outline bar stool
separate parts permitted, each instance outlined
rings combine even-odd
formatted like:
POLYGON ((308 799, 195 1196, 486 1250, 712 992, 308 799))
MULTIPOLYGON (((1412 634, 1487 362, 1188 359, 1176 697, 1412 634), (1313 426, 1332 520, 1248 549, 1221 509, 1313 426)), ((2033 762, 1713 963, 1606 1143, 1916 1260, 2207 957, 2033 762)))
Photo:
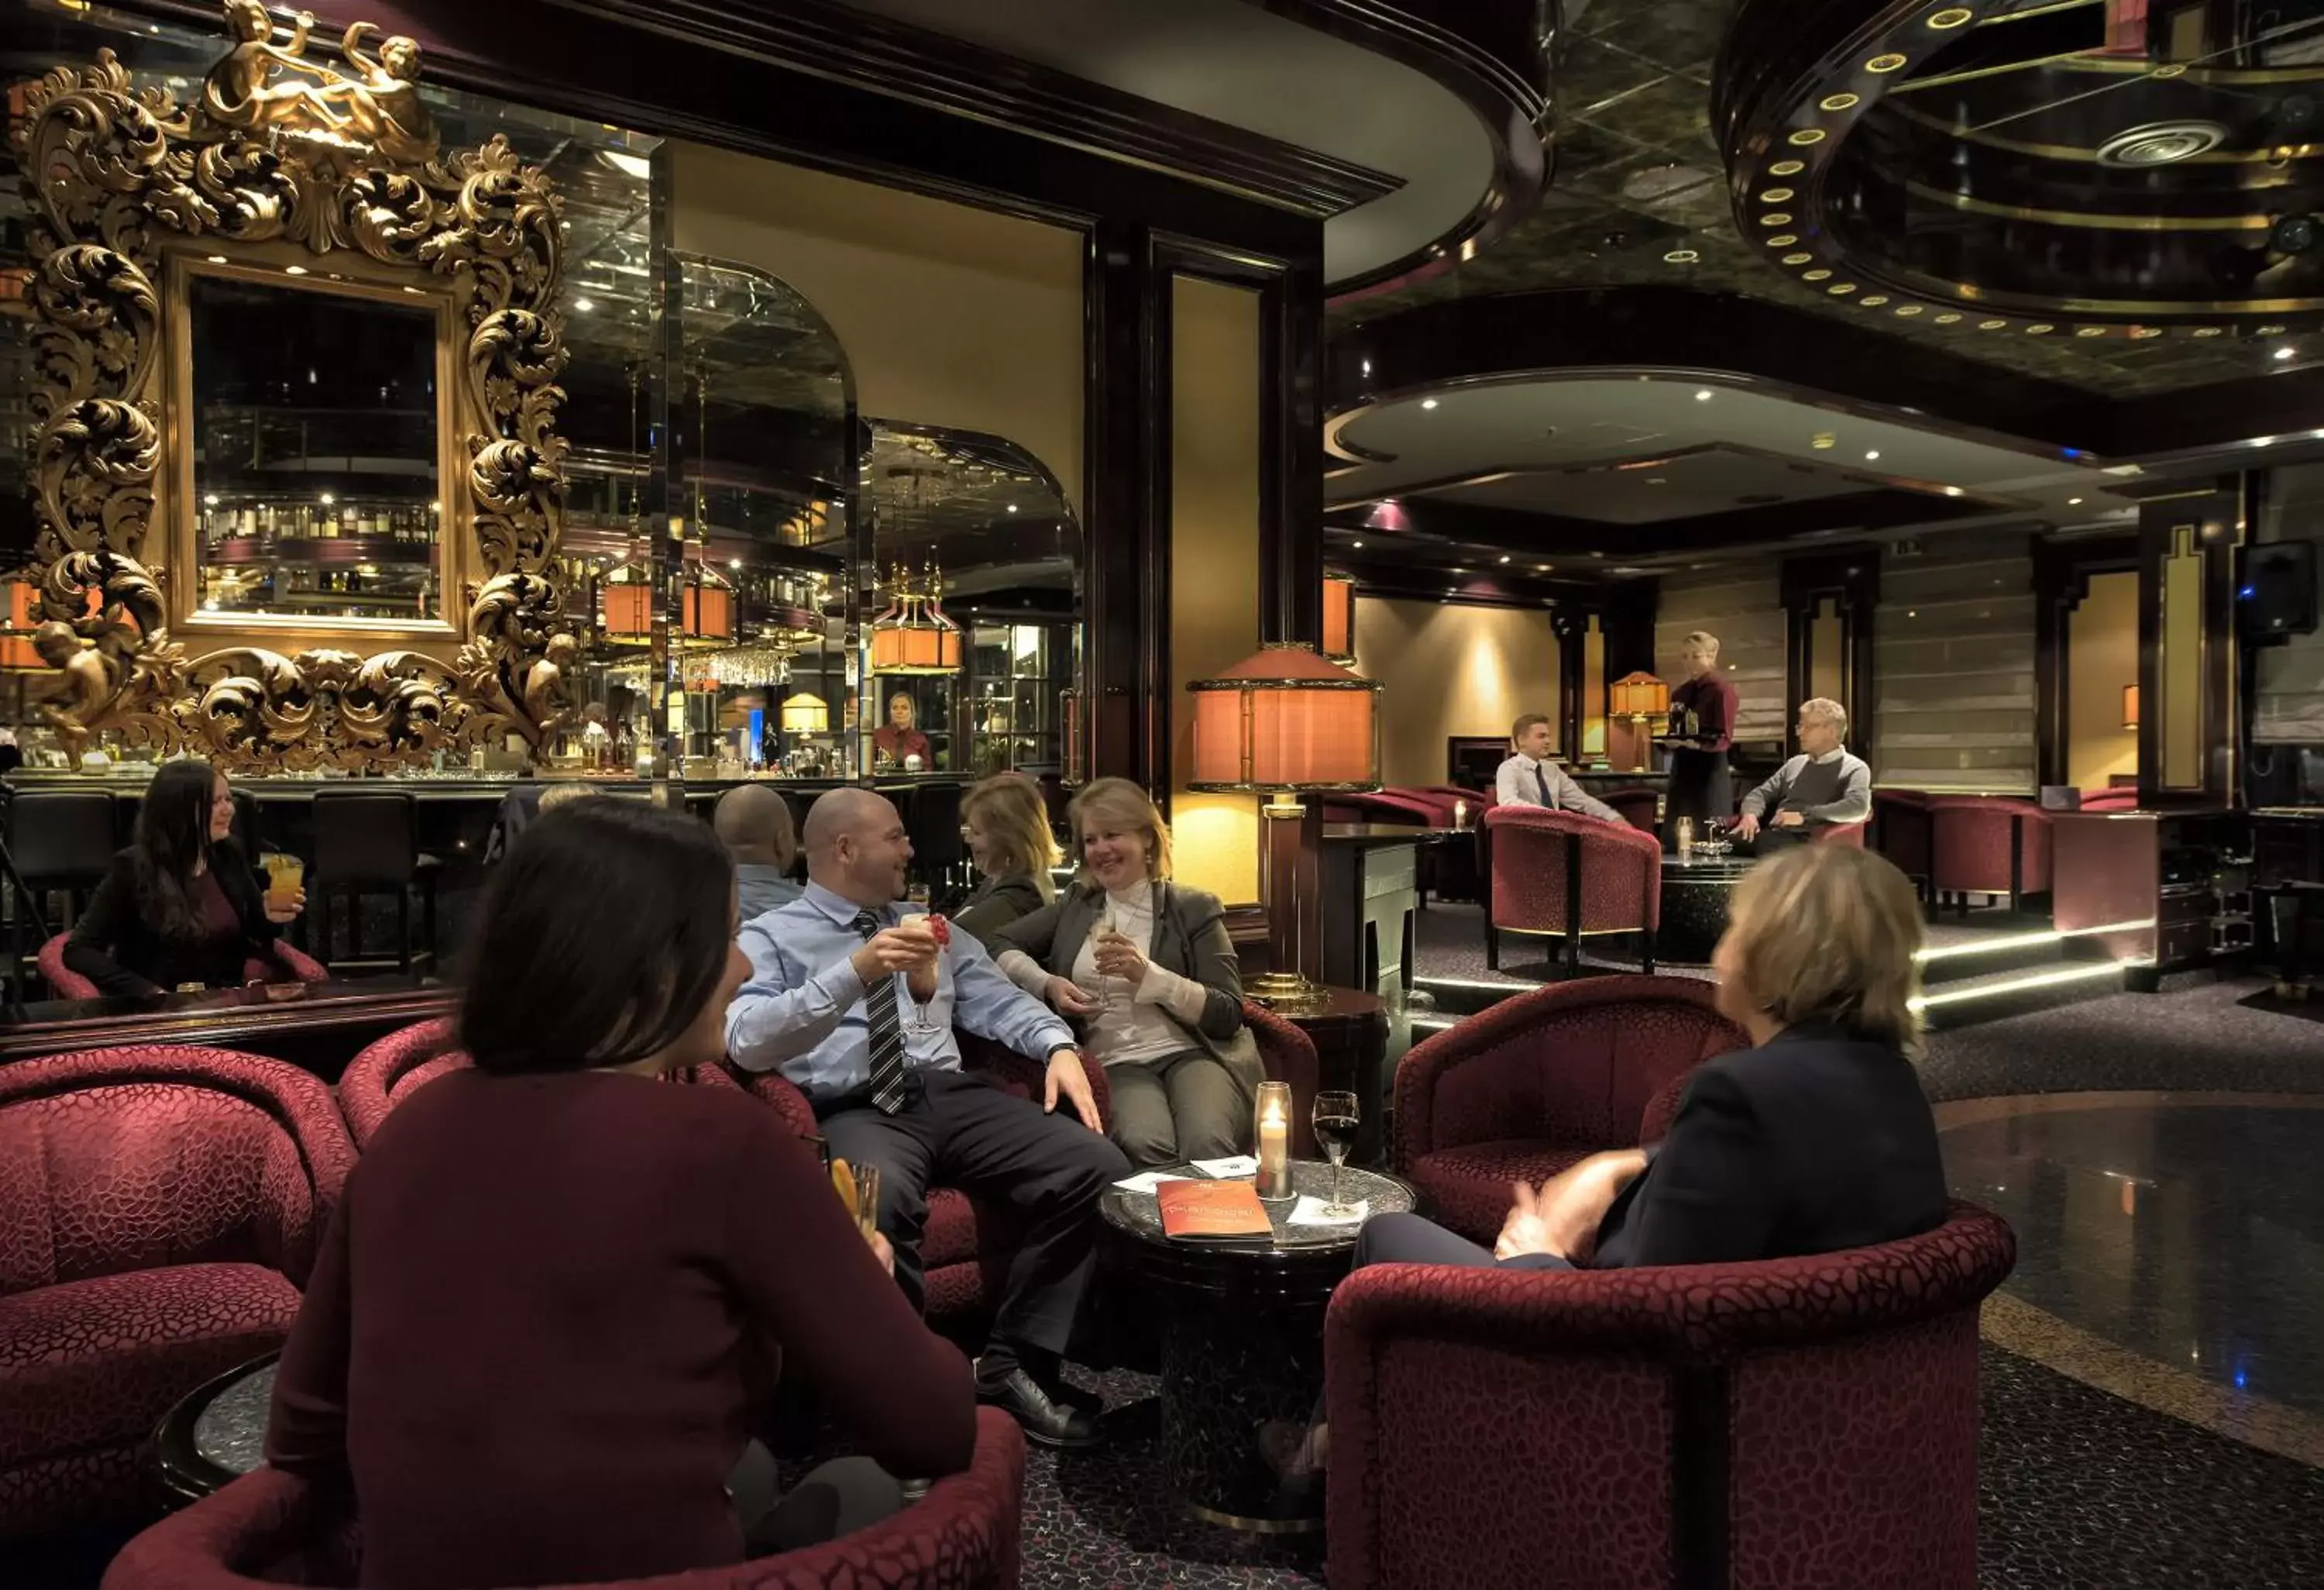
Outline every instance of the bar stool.
POLYGON ((321 791, 315 794, 312 804, 313 864, 309 884, 317 957, 335 972, 393 969, 407 974, 435 969, 437 859, 419 851, 416 800, 408 791, 321 791), (365 956, 363 946, 363 897, 392 892, 398 909, 394 954, 365 956), (332 900, 342 895, 349 901, 348 955, 333 955, 332 900), (414 947, 410 901, 416 889, 421 900, 421 943, 414 947))
MULTIPOLYGON (((66 911, 56 920, 59 929, 68 929, 109 869, 118 846, 115 805, 110 793, 97 790, 20 790, 7 802, 8 847, 42 916, 47 916, 52 893, 64 896, 66 911)), ((8 971, 12 984, 21 979, 23 960, 47 935, 47 922, 28 923, 22 901, 7 890, 12 948, 8 971), (35 930, 28 943, 27 927, 35 930)))

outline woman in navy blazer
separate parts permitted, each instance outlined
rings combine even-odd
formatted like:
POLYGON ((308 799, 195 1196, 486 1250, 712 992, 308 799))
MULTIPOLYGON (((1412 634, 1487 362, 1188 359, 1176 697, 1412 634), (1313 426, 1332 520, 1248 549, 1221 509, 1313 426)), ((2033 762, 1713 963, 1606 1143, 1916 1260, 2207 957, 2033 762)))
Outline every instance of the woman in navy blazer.
MULTIPOLYGON (((1907 1052, 1918 1040, 1920 905, 1904 874, 1879 855, 1848 846, 1799 846, 1757 865, 1733 892, 1728 930, 1714 951, 1719 1010, 1750 1034, 1754 1046, 1706 1062, 1690 1078, 1667 1137, 1659 1144, 1593 1155, 1537 1188, 1524 1185, 1492 1250, 1412 1215, 1384 1215, 1365 1225, 1355 1263, 1416 1262, 1543 1269, 1607 1268, 1748 1262, 1876 1244, 1931 1230, 1943 1222, 1949 1201, 1933 1118, 1907 1052)), ((1287 1473, 1311 1468, 1322 1460, 1321 1425, 1293 1453, 1273 1436, 1287 1473)))

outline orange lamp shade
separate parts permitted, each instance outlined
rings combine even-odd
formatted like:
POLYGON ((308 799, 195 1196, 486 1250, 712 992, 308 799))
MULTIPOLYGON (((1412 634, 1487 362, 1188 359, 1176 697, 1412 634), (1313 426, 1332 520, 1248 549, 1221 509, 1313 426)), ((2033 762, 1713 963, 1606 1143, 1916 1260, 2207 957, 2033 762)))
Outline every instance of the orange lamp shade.
POLYGON ((1634 671, 1609 686, 1609 710, 1614 716, 1660 717, 1666 714, 1669 707, 1669 686, 1652 675, 1642 671, 1634 671))
POLYGON ((731 639, 734 633, 734 611, 733 592, 721 587, 688 585, 684 593, 685 627, 688 636, 731 639))
MULTIPOLYGON (((684 590, 684 634, 690 638, 732 639, 734 634, 734 598, 732 591, 720 586, 689 584, 684 590)), ((608 635, 641 638, 651 633, 652 586, 645 583, 606 584, 602 592, 603 620, 608 635)))
POLYGON ((873 670, 882 672, 911 670, 956 670, 962 667, 962 635, 959 630, 947 626, 902 624, 873 628, 871 637, 873 670))
POLYGON ((1355 590, 1354 581, 1344 577, 1327 575, 1323 581, 1322 654, 1329 661, 1349 667, 1356 661, 1353 640, 1355 590))
POLYGON ((2140 726, 2139 691, 2136 684, 2125 686, 2123 692, 2123 726, 2125 730, 2135 730, 2140 726))
POLYGON ((651 587, 643 584, 609 584, 603 588, 602 600, 604 627, 610 635, 641 636, 650 633, 651 587))
POLYGON ((1195 698, 1191 790, 1213 791, 1367 790, 1379 787, 1379 683, 1362 679, 1303 645, 1276 643, 1213 679, 1188 685, 1195 698))

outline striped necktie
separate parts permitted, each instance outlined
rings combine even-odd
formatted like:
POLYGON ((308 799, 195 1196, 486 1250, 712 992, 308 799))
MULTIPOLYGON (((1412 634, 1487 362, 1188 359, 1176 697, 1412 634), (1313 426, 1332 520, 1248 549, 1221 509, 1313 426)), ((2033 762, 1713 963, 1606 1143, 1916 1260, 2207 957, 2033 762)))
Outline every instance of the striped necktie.
MULTIPOLYGON (((882 979, 882 985, 866 989, 866 1012, 870 1038, 870 1084, 873 1105, 885 1114, 895 1114, 902 1105, 906 1059, 895 982, 892 975, 882 979)), ((853 925, 867 943, 882 927, 872 912, 864 910, 857 915, 853 925)))

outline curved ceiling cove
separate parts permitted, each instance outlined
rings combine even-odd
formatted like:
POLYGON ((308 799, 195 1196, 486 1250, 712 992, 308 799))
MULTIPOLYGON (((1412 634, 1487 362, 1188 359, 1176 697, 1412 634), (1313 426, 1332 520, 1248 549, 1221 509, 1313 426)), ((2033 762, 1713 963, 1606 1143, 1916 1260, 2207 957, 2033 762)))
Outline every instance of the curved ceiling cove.
POLYGON ((1714 110, 1738 227, 1766 261, 1803 287, 1876 318, 1923 319, 1969 337, 2143 340, 2276 335, 2324 324, 2324 6, 2054 0, 1743 0, 1715 75, 1714 110))
POLYGON ((1531 50, 1503 38, 1492 51, 1470 40, 1479 23, 1533 10, 1504 0, 1468 0, 1452 8, 1416 0, 1399 7, 1336 0, 848 0, 851 6, 999 51, 1156 103, 1250 131, 1391 179, 1390 188, 1324 222, 1325 282, 1335 292, 1403 280, 1480 245, 1533 209, 1546 181, 1547 73, 1545 47, 1526 28, 1515 31, 1531 50), (1431 10, 1449 10, 1442 24, 1430 21, 1431 10))

